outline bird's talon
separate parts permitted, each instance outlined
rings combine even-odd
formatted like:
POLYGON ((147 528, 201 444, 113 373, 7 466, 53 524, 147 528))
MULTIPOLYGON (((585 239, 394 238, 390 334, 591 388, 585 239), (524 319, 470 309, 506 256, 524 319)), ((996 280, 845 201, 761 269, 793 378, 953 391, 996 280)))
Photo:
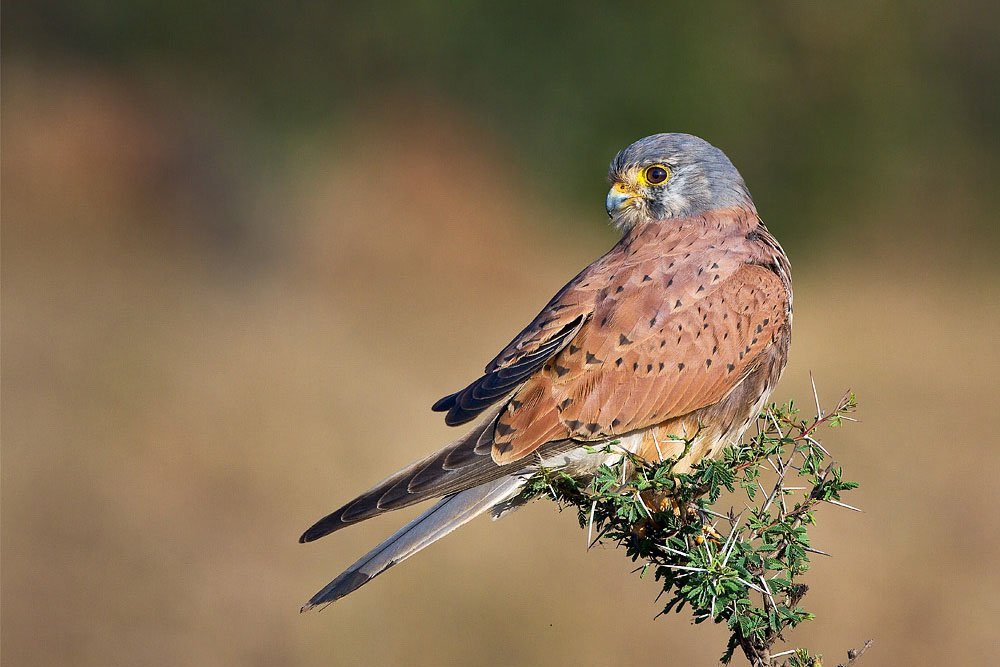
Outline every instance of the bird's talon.
POLYGON ((702 535, 697 536, 703 541, 707 539, 717 544, 721 544, 724 540, 723 536, 717 531, 713 525, 709 524, 704 524, 702 527, 702 535))

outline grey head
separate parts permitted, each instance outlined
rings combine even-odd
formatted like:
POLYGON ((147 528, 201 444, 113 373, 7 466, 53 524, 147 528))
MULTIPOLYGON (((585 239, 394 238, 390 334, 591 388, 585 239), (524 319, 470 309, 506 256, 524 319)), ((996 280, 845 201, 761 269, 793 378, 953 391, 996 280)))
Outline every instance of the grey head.
POLYGON ((640 221, 696 216, 714 209, 736 207, 754 210, 752 200, 740 174, 724 152, 693 134, 664 133, 649 136, 639 140, 619 152, 609 166, 609 181, 613 184, 607 200, 607 211, 618 226, 629 227, 640 221))

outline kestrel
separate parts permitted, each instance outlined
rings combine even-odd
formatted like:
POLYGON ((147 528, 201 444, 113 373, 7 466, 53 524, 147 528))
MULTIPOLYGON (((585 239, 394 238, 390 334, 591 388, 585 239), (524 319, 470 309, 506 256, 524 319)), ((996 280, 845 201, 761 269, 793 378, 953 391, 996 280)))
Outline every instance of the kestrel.
POLYGON ((564 286, 521 333, 487 365, 483 374, 466 387, 437 401, 432 410, 444 412, 447 425, 462 425, 485 413, 483 420, 463 437, 395 474, 314 524, 299 539, 305 543, 379 514, 439 496, 443 499, 369 552, 310 599, 303 609, 337 600, 485 511, 495 516, 517 506, 527 480, 541 465, 586 480, 603 464, 621 462, 623 449, 651 462, 682 456, 685 438, 694 442, 673 470, 681 472, 739 440, 767 400, 786 363, 792 320, 792 293, 789 262, 780 245, 763 225, 741 176, 723 152, 700 138, 684 134, 659 134, 641 139, 618 153, 610 163, 607 212, 622 235, 618 243, 564 286))

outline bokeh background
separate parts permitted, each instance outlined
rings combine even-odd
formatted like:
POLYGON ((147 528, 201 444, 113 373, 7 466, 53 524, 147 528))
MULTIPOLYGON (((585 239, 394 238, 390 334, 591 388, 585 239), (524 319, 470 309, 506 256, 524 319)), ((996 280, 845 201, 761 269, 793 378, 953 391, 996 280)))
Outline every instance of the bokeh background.
POLYGON ((574 517, 540 502, 497 524, 482 519, 322 613, 298 615, 302 601, 413 512, 386 516, 306 547, 295 542, 299 532, 327 510, 454 436, 428 408, 432 401, 466 383, 569 277, 615 241, 603 211, 606 163, 618 148, 645 134, 664 130, 698 133, 726 150, 744 174, 762 214, 793 258, 797 326, 789 366, 774 398, 810 404, 809 370, 828 404, 850 387, 860 395, 862 423, 828 433, 826 441, 862 489, 853 497, 865 514, 826 509, 815 543, 836 556, 814 563, 808 604, 819 618, 788 638, 834 657, 870 636, 878 641, 864 665, 982 664, 998 650, 1000 528, 996 506, 1000 310, 996 194, 1000 160, 1000 13, 995 2, 911 3, 574 3, 573 9, 488 2, 337 3, 41 0, 4 3, 2 36, 2 657, 5 665, 312 665, 715 664, 726 632, 675 616, 655 620, 654 591, 613 548, 588 550, 574 517))

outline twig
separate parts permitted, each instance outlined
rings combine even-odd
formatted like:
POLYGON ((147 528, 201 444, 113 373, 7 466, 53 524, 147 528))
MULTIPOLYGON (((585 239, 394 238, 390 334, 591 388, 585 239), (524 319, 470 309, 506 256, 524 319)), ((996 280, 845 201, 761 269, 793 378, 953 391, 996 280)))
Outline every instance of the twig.
POLYGON ((840 663, 837 667, 850 667, 874 644, 874 640, 870 639, 865 641, 861 647, 857 649, 850 649, 847 653, 848 661, 845 663, 840 663))

